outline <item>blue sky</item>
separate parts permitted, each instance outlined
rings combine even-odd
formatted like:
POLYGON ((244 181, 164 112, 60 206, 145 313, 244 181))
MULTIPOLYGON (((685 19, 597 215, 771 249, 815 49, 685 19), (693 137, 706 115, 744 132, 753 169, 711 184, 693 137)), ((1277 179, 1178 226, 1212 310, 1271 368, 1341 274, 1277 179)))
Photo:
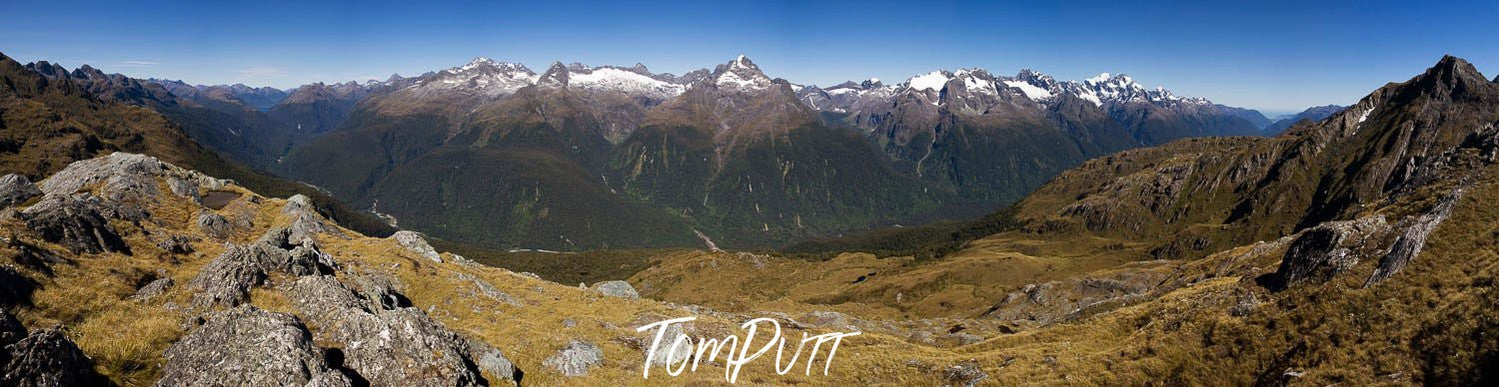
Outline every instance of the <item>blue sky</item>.
POLYGON ((1348 104, 1386 82, 1406 80, 1448 53, 1467 58, 1491 77, 1499 66, 1499 1, 1357 2, 1268 1, 1237 4, 1148 1, 1143 2, 833 1, 553 2, 246 2, 184 3, 8 0, 0 20, 0 51, 23 62, 50 60, 71 68, 85 63, 135 77, 162 77, 204 84, 239 83, 288 87, 305 83, 415 74, 460 65, 477 55, 522 63, 539 70, 554 60, 594 65, 646 63, 653 71, 680 73, 729 61, 745 53, 771 75, 799 83, 824 85, 872 77, 894 82, 939 68, 982 67, 1006 76, 1026 67, 1064 79, 1084 79, 1101 72, 1128 73, 1149 87, 1164 86, 1180 95, 1205 97, 1220 103, 1281 113, 1321 104, 1348 104))

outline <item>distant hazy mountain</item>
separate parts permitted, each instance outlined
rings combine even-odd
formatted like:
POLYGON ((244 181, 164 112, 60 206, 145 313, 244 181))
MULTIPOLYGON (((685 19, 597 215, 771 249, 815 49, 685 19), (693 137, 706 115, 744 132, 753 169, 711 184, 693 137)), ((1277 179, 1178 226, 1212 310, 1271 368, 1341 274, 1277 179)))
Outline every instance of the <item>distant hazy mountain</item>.
POLYGON ((246 106, 259 110, 265 110, 275 105, 288 96, 289 92, 270 87, 252 87, 241 84, 208 86, 188 84, 179 80, 167 80, 151 78, 146 81, 159 84, 178 97, 187 98, 203 103, 210 100, 214 100, 246 106))
POLYGON ((1265 129, 1266 135, 1273 135, 1281 133, 1295 124, 1304 121, 1309 121, 1316 122, 1325 119, 1346 109, 1348 107, 1333 105, 1324 105, 1310 108, 1300 113, 1283 117, 1278 117, 1276 121, 1265 129))

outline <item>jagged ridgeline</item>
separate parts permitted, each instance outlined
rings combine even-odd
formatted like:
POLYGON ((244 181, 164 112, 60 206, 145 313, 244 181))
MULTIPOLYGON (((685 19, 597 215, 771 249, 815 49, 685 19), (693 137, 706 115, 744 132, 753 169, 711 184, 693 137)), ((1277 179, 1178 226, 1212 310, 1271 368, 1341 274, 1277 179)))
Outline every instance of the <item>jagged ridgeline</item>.
POLYGON ((767 76, 747 57, 682 75, 650 73, 644 66, 622 67, 555 64, 539 74, 521 65, 480 58, 467 65, 408 80, 402 87, 375 92, 355 106, 340 130, 293 148, 275 168, 282 173, 313 183, 361 206, 369 205, 407 225, 447 239, 500 248, 584 249, 707 245, 740 248, 762 247, 874 227, 978 216, 1015 201, 1061 171, 1104 153, 1190 136, 1256 134, 1268 121, 1255 112, 1145 88, 1126 75, 1103 76, 1083 82, 1061 82, 1028 70, 1014 77, 996 77, 982 70, 938 71, 890 87, 876 81, 822 88, 794 84, 767 76))

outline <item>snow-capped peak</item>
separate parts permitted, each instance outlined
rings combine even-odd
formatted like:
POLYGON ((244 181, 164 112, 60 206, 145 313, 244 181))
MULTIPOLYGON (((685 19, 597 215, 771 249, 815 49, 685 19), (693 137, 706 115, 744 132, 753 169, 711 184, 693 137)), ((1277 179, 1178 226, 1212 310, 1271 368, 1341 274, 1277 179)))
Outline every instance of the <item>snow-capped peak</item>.
POLYGON ((767 76, 749 59, 743 55, 739 55, 736 59, 726 64, 717 67, 712 78, 714 83, 720 88, 740 90, 764 90, 771 86, 772 80, 767 76))
POLYGON ((539 76, 521 64, 498 61, 485 57, 478 57, 464 65, 446 69, 425 78, 421 83, 410 86, 420 93, 439 92, 445 90, 455 90, 480 94, 492 97, 508 95, 521 88, 535 83, 539 76))
POLYGON ((745 55, 742 54, 737 56, 733 63, 735 67, 746 67, 753 66, 753 63, 749 61, 745 55))

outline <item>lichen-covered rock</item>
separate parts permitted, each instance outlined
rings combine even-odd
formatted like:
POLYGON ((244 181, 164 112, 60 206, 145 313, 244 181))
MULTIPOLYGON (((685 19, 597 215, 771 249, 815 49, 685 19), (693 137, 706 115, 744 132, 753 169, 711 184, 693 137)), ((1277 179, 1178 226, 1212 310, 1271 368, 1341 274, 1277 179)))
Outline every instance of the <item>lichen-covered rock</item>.
POLYGON ((107 156, 73 162, 63 169, 41 182, 41 189, 48 194, 70 194, 98 186, 102 187, 99 191, 108 200, 134 200, 159 194, 154 178, 165 174, 165 165, 153 157, 129 153, 117 152, 107 156))
POLYGON ((1363 257, 1371 254, 1370 250, 1377 245, 1376 240, 1391 230, 1383 216, 1377 215, 1355 220, 1326 222, 1304 231, 1292 241, 1277 271, 1268 285, 1272 290, 1282 290, 1298 283, 1311 281, 1322 282, 1353 267, 1363 257))
POLYGON ((635 288, 627 282, 623 281, 616 280, 612 281, 605 281, 594 284, 592 289, 606 296, 618 297, 632 299, 638 299, 639 295, 635 288))
POLYGON ((130 201, 160 195, 156 179, 167 179, 173 191, 186 190, 190 187, 206 186, 212 189, 221 188, 233 182, 214 178, 199 173, 162 162, 153 157, 122 152, 116 152, 106 156, 74 162, 40 183, 40 189, 47 194, 71 194, 96 187, 102 197, 111 202, 130 201), (173 184, 171 179, 182 183, 173 184))
POLYGON ((469 352, 475 364, 482 373, 493 376, 489 381, 492 385, 497 382, 518 385, 523 374, 501 351, 486 343, 476 340, 468 340, 469 352))
POLYGON ((75 254, 86 253, 120 252, 130 255, 130 249, 116 231, 101 214, 101 205, 97 199, 87 194, 76 197, 71 195, 49 194, 36 204, 22 211, 21 215, 28 227, 41 235, 44 240, 63 245, 75 254))
POLYGON ((386 309, 360 295, 331 276, 307 276, 287 285, 282 289, 294 306, 320 327, 317 336, 319 340, 337 343, 344 349, 344 365, 374 385, 476 385, 483 380, 469 354, 467 341, 431 319, 419 309, 409 307, 386 309))
POLYGON ((942 377, 946 386, 958 386, 971 387, 976 386, 989 378, 988 374, 978 367, 976 362, 969 361, 964 363, 952 366, 942 370, 942 377))
POLYGON ((390 237, 396 241, 402 246, 434 262, 443 262, 439 253, 423 238, 418 234, 414 232, 406 230, 402 230, 395 233, 390 237))
POLYGON ((8 174, 0 178, 0 208, 12 206, 23 203, 35 197, 43 195, 42 193, 29 179, 22 175, 14 174, 8 174))
POLYGON ((197 226, 204 234, 216 239, 227 239, 232 233, 234 227, 227 219, 220 215, 212 212, 205 211, 199 214, 195 222, 197 226))
POLYGON ((392 309, 412 306, 411 302, 398 289, 397 282, 388 276, 381 274, 367 273, 363 275, 350 276, 357 285, 359 293, 364 299, 372 302, 382 309, 392 309))
POLYGON ((211 308, 216 306, 233 307, 247 301, 251 288, 258 285, 267 278, 267 273, 261 264, 263 257, 257 257, 258 251, 252 247, 231 246, 226 251, 203 267, 187 285, 193 291, 192 306, 200 308, 211 308))
POLYGON ((343 233, 323 219, 310 199, 303 195, 297 194, 287 199, 287 203, 283 209, 283 213, 291 216, 293 220, 288 227, 290 240, 297 241, 307 238, 311 238, 316 235, 326 233, 343 237, 343 233))
POLYGON ((287 314, 271 312, 252 307, 246 307, 210 314, 203 325, 195 328, 166 350, 161 379, 157 381, 157 386, 202 385, 241 385, 290 386, 294 385, 351 386, 352 381, 338 370, 329 366, 321 351, 314 346, 309 331, 296 317, 287 314))
POLYGON ((167 180, 167 185, 174 195, 188 198, 196 203, 201 202, 198 183, 175 177, 169 177, 167 180))
POLYGON ((522 305, 512 297, 480 278, 466 273, 455 273, 453 279, 457 281, 471 283, 478 294, 491 299, 515 306, 522 305))
POLYGON ((6 363, 0 375, 0 385, 9 386, 77 386, 108 385, 108 380, 94 371, 92 361, 58 329, 52 328, 33 332, 24 338, 4 348, 6 363))
POLYGON ((1409 221, 1404 231, 1398 236, 1389 249, 1382 257, 1375 271, 1365 282, 1364 286, 1368 287, 1383 281, 1402 269, 1419 254, 1424 247, 1427 237, 1444 221, 1449 217, 1456 202, 1466 192, 1465 188, 1459 187, 1441 199, 1433 209, 1409 221))
POLYGON ((149 301, 163 294, 176 284, 171 278, 159 278, 139 288, 135 294, 131 298, 136 300, 145 301, 149 301))
POLYGON ((564 348, 557 353, 544 360, 543 364, 554 369, 566 377, 586 376, 591 367, 602 364, 604 357, 602 350, 590 342, 578 340, 573 340, 564 348))
POLYGON ((161 250, 170 254, 188 254, 194 251, 192 244, 195 240, 194 238, 182 235, 170 235, 159 238, 155 244, 161 250))
POLYGON ((814 326, 835 329, 858 331, 858 329, 847 316, 841 313, 833 311, 812 311, 802 316, 801 322, 810 326, 814 326))

